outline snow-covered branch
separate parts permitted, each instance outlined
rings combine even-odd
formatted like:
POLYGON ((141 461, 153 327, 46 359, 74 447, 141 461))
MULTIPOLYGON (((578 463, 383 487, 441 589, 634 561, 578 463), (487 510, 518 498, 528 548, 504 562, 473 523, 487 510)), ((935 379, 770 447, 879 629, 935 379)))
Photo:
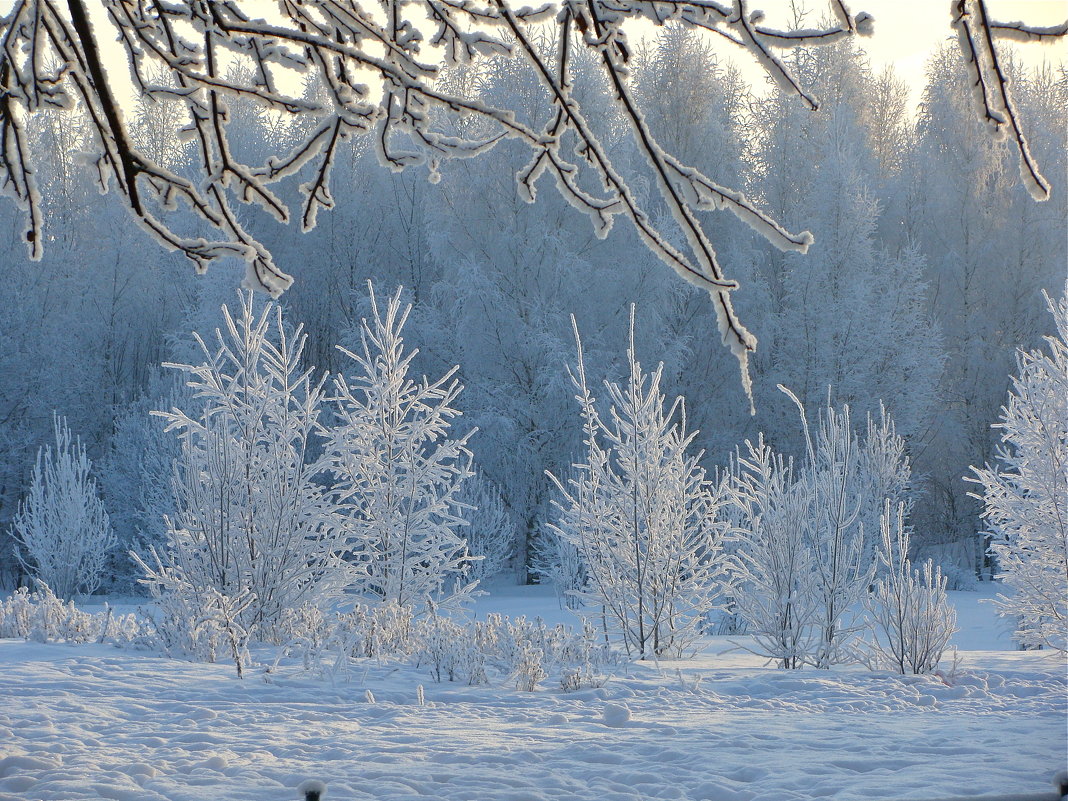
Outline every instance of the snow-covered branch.
POLYGON ((995 41, 995 31, 1013 38, 1044 40, 1063 36, 1067 25, 1049 29, 1031 29, 1017 22, 1006 25, 990 21, 984 0, 955 0, 952 7, 952 25, 956 29, 961 50, 967 63, 974 96, 995 136, 1004 138, 1010 131, 1020 154, 1020 173, 1022 182, 1035 201, 1046 201, 1050 195, 1050 185, 1040 171, 1023 131, 1011 95, 1007 76, 1001 65, 995 41))
MULTIPOLYGON (((617 214, 629 219, 650 251, 686 280, 709 291, 722 340, 738 359, 748 391, 747 361, 757 342, 733 309, 730 293, 737 285, 719 258, 701 211, 728 209, 778 247, 805 252, 812 235, 790 232, 735 189, 722 187, 662 147, 653 136, 631 86, 627 27, 640 21, 678 24, 722 36, 753 56, 779 85, 815 109, 820 99, 781 51, 872 33, 872 16, 851 11, 843 0, 829 0, 830 20, 824 27, 782 30, 767 26, 745 0, 562 0, 528 8, 515 8, 510 0, 391 0, 372 6, 354 2, 280 3, 269 7, 246 0, 105 0, 102 9, 81 0, 19 0, 0 21, 0 191, 14 199, 27 215, 25 237, 34 260, 42 256, 44 217, 36 183, 37 159, 26 142, 26 118, 50 107, 81 109, 93 132, 87 148, 102 192, 114 187, 138 224, 166 249, 182 252, 201 272, 221 257, 245 260, 246 285, 279 295, 293 280, 244 221, 240 204, 252 204, 285 225, 296 216, 305 232, 316 225, 318 210, 334 208, 330 177, 341 142, 354 135, 371 137, 382 164, 395 171, 423 165, 435 181, 443 161, 482 155, 505 139, 517 139, 531 150, 531 162, 517 174, 519 195, 533 202, 538 178, 548 171, 563 197, 589 217, 598 235, 606 236, 617 214), (128 62, 130 84, 137 98, 179 108, 197 156, 191 172, 176 171, 138 145, 123 114, 125 88, 111 63, 113 40, 128 62), (519 106, 489 104, 474 90, 446 91, 449 76, 489 56, 521 58, 551 104, 549 120, 522 121, 519 106), (590 95, 575 83, 592 79, 571 69, 572 48, 586 48, 599 64, 616 109, 631 130, 640 158, 627 165, 610 158, 605 143, 612 131, 599 129, 579 98, 590 95), (255 164, 230 145, 231 107, 250 100, 282 120, 294 134, 281 154, 255 164), (660 225, 635 187, 651 174, 668 213, 660 225), (478 135, 456 136, 463 118, 479 119, 478 135), (538 41, 555 40, 561 53, 557 64, 543 53, 538 41), (565 138, 579 158, 573 163, 563 154, 565 138), (301 172, 308 174, 295 187, 283 179, 301 172)), ((1049 188, 1027 146, 998 57, 995 38, 1053 41, 1064 34, 1064 26, 1045 28, 989 20, 982 0, 958 0, 953 13, 984 113, 997 134, 1010 130, 1020 149, 1023 180, 1037 200, 1048 196, 1049 188)))

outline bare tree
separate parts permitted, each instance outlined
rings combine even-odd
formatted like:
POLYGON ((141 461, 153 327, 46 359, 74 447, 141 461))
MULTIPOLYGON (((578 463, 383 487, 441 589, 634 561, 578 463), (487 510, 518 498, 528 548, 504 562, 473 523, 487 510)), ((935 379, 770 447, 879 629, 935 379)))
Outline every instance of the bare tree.
MULTIPOLYGON (((352 134, 372 136, 381 162, 394 171, 425 164, 433 181, 443 159, 477 156, 507 137, 522 140, 530 149, 531 161, 516 175, 520 196, 532 203, 538 179, 548 172, 570 204, 589 216, 599 237, 607 234, 617 214, 630 219, 645 245, 684 279, 710 291, 723 343, 737 356, 748 392, 748 358, 757 342, 734 312, 729 292, 738 285, 727 276, 697 212, 727 208, 781 249, 805 252, 813 239, 808 232, 790 233, 733 188, 723 187, 660 147, 647 124, 627 78, 631 50, 626 29, 641 21, 662 25, 671 20, 720 36, 754 56, 779 85, 815 109, 819 102, 776 51, 872 33, 871 15, 851 13, 843 0, 829 0, 832 21, 827 27, 785 31, 768 28, 744 0, 566 0, 518 10, 507 0, 387 0, 373 6, 350 0, 278 3, 267 18, 255 18, 265 7, 250 0, 179 0, 107 0, 94 20, 85 0, 18 0, 0 22, 0 187, 27 211, 26 239, 32 258, 40 258, 45 237, 34 159, 26 138, 26 118, 49 108, 81 107, 94 134, 90 152, 101 191, 116 188, 134 218, 166 248, 183 252, 201 271, 219 257, 241 257, 248 265, 245 284, 279 294, 293 281, 242 223, 234 202, 255 204, 284 224, 291 220, 290 204, 272 186, 303 170, 299 215, 302 231, 314 228, 318 210, 333 207, 330 174, 341 143, 352 134), (634 176, 612 160, 573 92, 572 49, 589 48, 643 157, 634 168, 652 176, 677 231, 661 231, 630 186, 634 176), (106 68, 103 41, 117 40, 127 56, 133 90, 140 98, 183 107, 199 159, 196 180, 177 174, 139 145, 123 118, 115 72, 106 68), (512 111, 443 90, 441 78, 456 67, 488 54, 518 55, 539 80, 553 105, 542 127, 521 123, 512 111), (229 145, 227 104, 247 99, 300 122, 301 137, 290 153, 256 165, 243 163, 229 145), (492 130, 474 139, 448 133, 435 122, 442 117, 482 117, 492 130), (175 223, 179 204, 192 211, 214 238, 190 235, 175 223), (535 26, 555 25, 556 54, 550 57, 536 46, 535 26), (291 93, 287 76, 315 80, 323 91, 291 93)), ((1018 145, 1025 184, 1037 200, 1048 196, 1048 185, 1031 156, 998 58, 998 38, 1047 41, 1068 33, 1068 24, 1049 29, 990 20, 983 0, 955 0, 952 17, 985 118, 997 134, 1011 133, 1018 145)))

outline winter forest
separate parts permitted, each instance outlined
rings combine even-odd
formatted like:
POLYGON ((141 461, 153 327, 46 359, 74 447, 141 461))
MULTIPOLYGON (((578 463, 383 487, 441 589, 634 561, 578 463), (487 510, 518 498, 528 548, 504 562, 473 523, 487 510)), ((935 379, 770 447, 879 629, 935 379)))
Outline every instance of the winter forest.
POLYGON ((766 15, 744 2, 570 1, 533 8, 459 0, 175 3, 20 0, 0 9, 0 225, 9 244, 0 260, 0 700, 0 799, 93 799, 266 798, 690 799, 929 798, 1019 792, 1060 799, 1048 779, 1064 767, 1068 599, 1068 77, 1064 26, 1028 22, 1029 3, 955 0, 932 17, 945 33, 915 74, 868 55, 892 3, 768 1, 766 15), (866 746, 850 745, 857 726, 871 727, 866 746))

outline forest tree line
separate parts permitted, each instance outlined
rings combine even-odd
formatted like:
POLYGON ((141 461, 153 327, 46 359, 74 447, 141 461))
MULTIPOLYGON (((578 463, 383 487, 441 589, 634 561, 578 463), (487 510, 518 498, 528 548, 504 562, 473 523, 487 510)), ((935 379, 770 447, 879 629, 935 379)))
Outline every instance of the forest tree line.
MULTIPOLYGON (((981 565, 979 506, 960 477, 990 457, 1017 347, 1034 348, 1051 326, 1041 290, 1060 295, 1068 256, 1064 232, 1068 77, 1063 68, 1028 71, 1010 62, 1014 93, 1035 155, 1053 181, 1051 200, 1036 205, 1019 182, 1010 145, 985 135, 970 103, 954 47, 932 56, 919 110, 911 114, 908 88, 890 72, 874 73, 852 41, 790 54, 791 66, 824 100, 818 112, 774 91, 756 91, 695 32, 668 26, 633 59, 632 82, 654 134, 669 151, 722 183, 738 187, 791 230, 809 229, 816 238, 807 255, 778 252, 748 229, 710 217, 707 228, 741 285, 734 302, 761 344, 752 362, 756 414, 751 416, 734 361, 719 346, 707 294, 681 282, 641 246, 632 227, 617 225, 603 242, 560 196, 545 191, 532 206, 517 196, 514 177, 529 155, 508 141, 479 158, 453 161, 436 173, 385 171, 369 138, 353 139, 333 165, 333 206, 305 236, 274 226, 251 205, 242 221, 296 280, 282 298, 286 319, 307 332, 306 365, 337 372, 344 362, 335 344, 357 349, 369 279, 386 294, 401 285, 413 309, 406 336, 421 349, 413 369, 437 377, 458 363, 460 431, 478 427, 470 441, 481 492, 499 506, 515 541, 513 565, 521 581, 552 516, 550 473, 566 476, 583 438, 566 366, 576 358, 569 314, 579 321, 591 383, 620 378, 629 304, 636 303, 637 354, 649 365, 664 361, 664 391, 687 396, 687 417, 710 472, 759 431, 780 452, 799 455, 805 448, 795 406, 775 386, 788 386, 808 409, 847 404, 858 421, 886 405, 907 445, 918 496, 912 512, 913 542, 925 546, 962 544, 961 579, 981 565)), ((52 155, 38 175, 52 239, 38 264, 13 247, 0 265, 0 578, 11 586, 18 570, 8 532, 40 446, 50 440, 54 411, 66 417, 94 461, 98 485, 118 538, 111 587, 130 588, 137 572, 124 552, 163 537, 174 445, 150 410, 169 409, 182 389, 180 376, 160 365, 195 359, 192 330, 207 335, 222 322, 219 307, 232 302, 244 267, 219 265, 197 277, 180 256, 168 256, 128 221, 123 210, 96 192, 94 177, 77 159, 90 127, 74 112, 53 110, 26 120, 34 149, 52 155)), ((178 174, 193 164, 181 105, 141 99, 126 112, 136 146, 178 174)), ((485 99, 504 98, 536 125, 550 110, 532 75, 513 60, 495 59, 449 74, 485 99)), ((298 130, 254 104, 230 103, 233 150, 261 158, 287 150, 298 130)), ((619 137, 603 145, 622 161, 634 146, 612 103, 589 97, 583 105, 619 137)), ((0 218, 11 243, 26 235, 19 210, 5 203, 0 218)), ((654 213, 666 215, 651 180, 631 187, 654 213)))

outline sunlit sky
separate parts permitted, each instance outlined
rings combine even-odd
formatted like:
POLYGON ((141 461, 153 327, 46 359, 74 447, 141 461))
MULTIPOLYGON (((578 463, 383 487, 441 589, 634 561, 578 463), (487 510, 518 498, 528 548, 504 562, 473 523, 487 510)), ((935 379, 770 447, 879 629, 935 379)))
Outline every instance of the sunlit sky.
MULTIPOLYGON (((875 34, 859 42, 871 59, 873 69, 877 72, 892 64, 898 77, 910 86, 912 102, 918 102, 925 80, 924 71, 927 60, 940 43, 953 36, 950 24, 951 0, 846 0, 852 13, 867 11, 875 17, 875 34)), ((1021 20, 1032 25, 1055 25, 1068 19, 1068 0, 986 0, 991 19, 1003 21, 1021 20)), ((1062 40, 1051 43, 1013 44, 1025 64, 1038 67, 1045 60, 1058 65, 1068 61, 1068 42, 1062 40)), ((738 65, 754 87, 758 89, 766 84, 764 70, 745 52, 720 38, 709 35, 722 58, 729 59, 738 65)), ((787 29, 792 18, 791 0, 752 0, 749 7, 764 10, 766 26, 787 29)), ((814 25, 831 13, 827 0, 795 0, 797 5, 808 9, 807 25, 814 25)), ((104 51, 112 53, 115 72, 126 73, 126 67, 117 45, 103 41, 104 51)), ((262 5, 264 15, 270 15, 277 5, 273 0, 259 0, 243 5, 249 13, 256 15, 258 6, 262 5)), ((129 92, 129 80, 123 75, 116 75, 121 96, 123 84, 129 92)), ((0 0, 0 10, 10 5, 6 0, 0 0)), ((100 22, 100 32, 107 30, 107 23, 100 22)))
MULTIPOLYGON (((875 35, 861 39, 860 45, 870 58, 875 72, 892 65, 897 76, 911 87, 913 102, 917 102, 925 81, 924 71, 927 60, 943 41, 954 38, 950 24, 951 0, 848 0, 847 5, 853 13, 868 11, 875 19, 875 35)), ((987 0, 987 9, 992 19, 1003 22, 1020 20, 1033 25, 1054 25, 1068 20, 1068 0, 987 0)), ((1038 66, 1045 60, 1057 65, 1068 61, 1068 42, 1062 40, 1052 44, 1013 44, 1023 61, 1030 66, 1038 66)), ((789 0, 758 0, 750 5, 764 10, 768 27, 788 28, 791 15, 789 0)), ((718 48, 721 54, 737 63, 755 85, 759 85, 762 69, 737 48, 718 48)), ((802 4, 810 10, 807 24, 814 25, 828 12, 829 3, 809 0, 802 4)))

